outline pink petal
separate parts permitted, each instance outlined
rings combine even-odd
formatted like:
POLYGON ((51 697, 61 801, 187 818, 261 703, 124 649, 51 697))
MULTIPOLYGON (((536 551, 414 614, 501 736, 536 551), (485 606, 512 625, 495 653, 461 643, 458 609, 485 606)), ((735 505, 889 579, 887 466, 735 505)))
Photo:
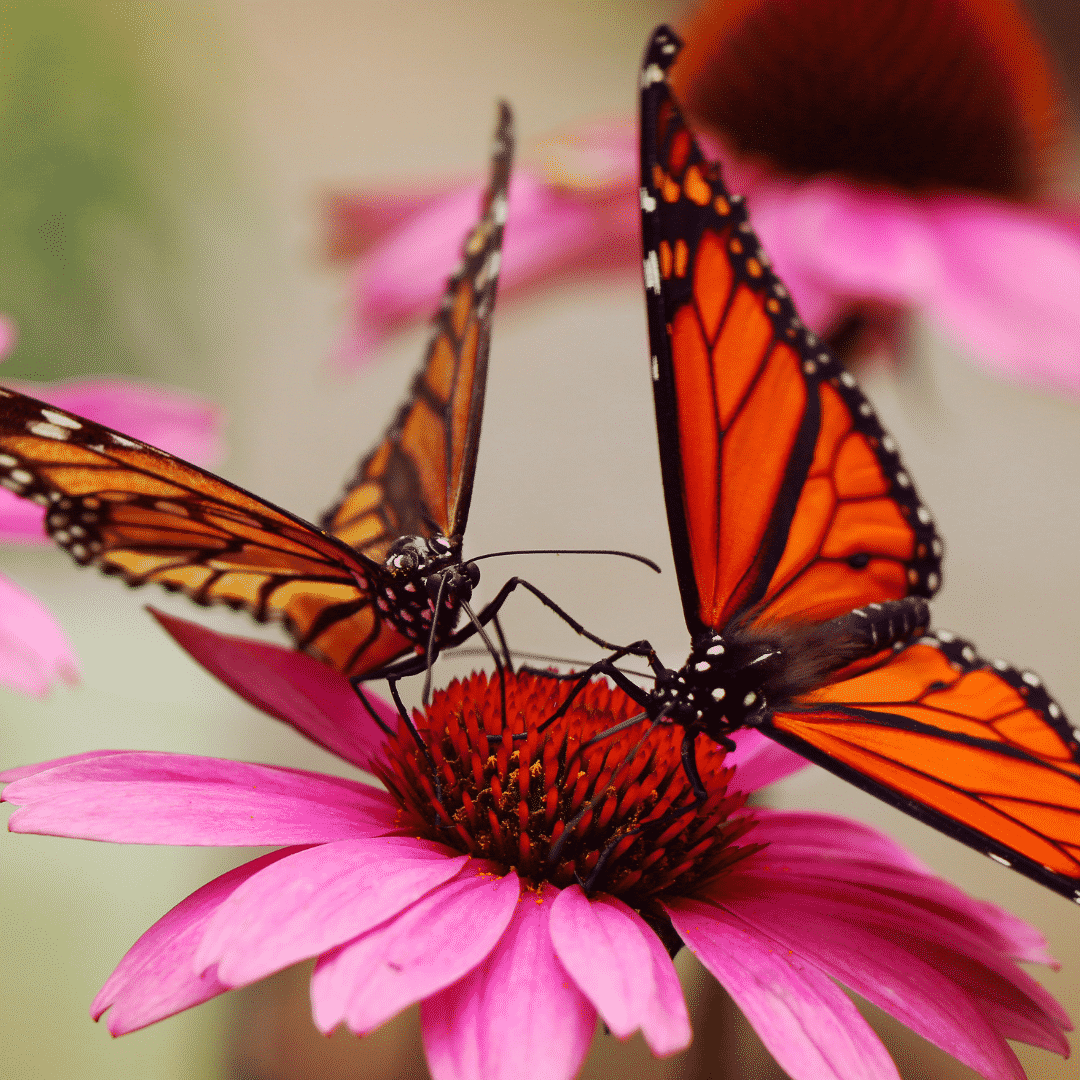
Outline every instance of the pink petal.
POLYGON ((397 805, 386 794, 361 783, 304 771, 193 756, 161 753, 126 752, 69 762, 10 783, 0 798, 23 807, 10 816, 8 830, 118 842, 212 846, 309 844, 354 837, 380 835, 393 828, 397 805))
MULTIPOLYGON (((348 680, 327 666, 294 650, 214 631, 149 607, 151 614, 194 659, 252 705, 297 729, 300 733, 341 758, 366 769, 386 738, 360 701, 348 680)), ((397 709, 365 688, 364 694, 386 726, 396 731, 398 719, 397 709)))
MULTIPOLYGON (((637 267, 637 208, 633 198, 622 192, 598 196, 559 191, 527 169, 519 169, 510 184, 508 221, 500 273, 502 292, 528 289, 542 279, 548 284, 556 275, 579 276, 584 273, 608 273, 637 267)), ((479 180, 443 198, 409 220, 370 252, 358 267, 356 282, 355 330, 340 352, 344 364, 362 363, 368 350, 387 334, 410 321, 427 315, 439 300, 449 270, 458 262, 461 240, 475 220, 483 186, 479 180)))
POLYGON ((308 849, 261 872, 237 889, 214 915, 196 955, 196 971, 217 964, 217 978, 233 987, 252 982, 299 960, 318 955, 351 940, 392 917, 435 888, 455 877, 469 859, 431 843, 406 836, 376 839, 345 840, 308 849))
POLYGON ((8 783, 27 777, 36 775, 69 763, 125 753, 124 751, 108 750, 95 750, 67 756, 45 762, 16 767, 0 772, 0 783, 8 783))
POLYGON ((681 899, 666 907, 676 930, 697 957, 731 995, 777 1062, 795 1080, 899 1080, 899 1075, 883 1045, 844 993, 824 974, 790 950, 737 917, 710 904, 681 899))
POLYGON ((0 488, 0 542, 36 545, 47 545, 52 543, 44 529, 44 509, 27 499, 20 498, 5 488, 0 488))
MULTIPOLYGON (((742 869, 755 876, 778 873, 789 877, 847 883, 897 893, 952 921, 955 935, 967 934, 1000 954, 1019 960, 1056 966, 1041 934, 1033 927, 997 906, 972 898, 938 876, 889 837, 859 822, 830 815, 801 812, 783 812, 756 808, 754 838, 770 845, 742 869)), ((950 938, 954 945, 960 938, 950 938)))
POLYGON ((422 1002, 421 1021, 428 1066, 435 1080, 572 1080, 588 1051, 595 1028, 596 1013, 560 962, 552 946, 549 925, 556 889, 546 885, 542 893, 524 892, 504 935, 489 956, 464 978, 422 1002))
POLYGON ((96 1021, 109 1008, 108 1029, 115 1037, 136 1030, 214 997, 230 988, 217 980, 212 973, 195 974, 192 959, 207 923, 222 902, 242 883, 267 866, 300 850, 296 848, 287 848, 270 853, 220 876, 198 890, 172 909, 143 934, 127 953, 94 999, 90 1013, 96 1021))
POLYGON ((558 958, 616 1037, 625 1039, 640 1027, 655 1054, 663 1056, 685 1049, 692 1037, 685 1003, 674 967, 660 940, 640 916, 614 897, 597 896, 590 901, 576 884, 560 892, 551 913, 551 936, 558 958))
POLYGON ((918 198, 824 179, 797 184, 787 180, 758 178, 748 194, 753 223, 779 274, 791 292, 805 322, 819 332, 827 330, 852 304, 869 301, 892 306, 921 308, 974 351, 992 371, 1077 393, 1080 389, 1080 232, 1067 215, 976 196, 956 194, 918 198))
POLYGON ((475 179, 458 177, 425 184, 410 182, 388 188, 346 193, 332 192, 325 199, 325 214, 328 232, 326 245, 330 258, 348 260, 361 256, 374 245, 418 214, 427 211, 433 204, 458 192, 465 187, 476 188, 475 179))
POLYGON ((407 1007, 441 990, 473 970, 494 948, 514 913, 520 892, 519 880, 513 870, 502 876, 488 864, 471 859, 458 876, 440 886, 396 916, 361 937, 323 956, 315 967, 311 988, 315 1024, 327 1034, 343 1021, 357 1034, 367 1034, 407 1007))
POLYGON ((739 904, 748 904, 746 919, 758 918, 762 910, 782 907, 806 913, 813 926, 815 919, 859 926, 870 934, 880 936, 923 961, 954 984, 954 994, 967 997, 998 1032, 1067 1055, 1069 1047, 1059 1030, 1072 1027, 1062 1007, 1033 979, 1008 958, 1009 941, 996 933, 996 927, 979 921, 967 904, 956 905, 947 891, 932 895, 933 878, 921 880, 900 872, 880 886, 829 876, 829 864, 802 877, 785 866, 782 872, 759 867, 756 860, 750 860, 740 874, 727 878, 721 905, 734 911, 739 904))
POLYGON ((725 895, 723 908, 767 936, 878 1005, 916 1032, 990 1080, 1023 1080, 1023 1073, 1015 1055, 973 995, 922 959, 926 944, 901 932, 875 931, 851 916, 851 909, 839 906, 831 909, 829 902, 793 890, 787 882, 780 884, 759 880, 747 884, 746 896, 725 895))
POLYGON ((558 189, 572 190, 585 194, 620 191, 632 199, 636 196, 639 185, 639 138, 635 121, 619 118, 601 118, 588 120, 538 142, 532 155, 541 163, 548 182, 558 189))
POLYGON ((0 360, 5 359, 15 346, 17 339, 17 329, 14 323, 8 318, 4 316, 0 316, 0 360))
POLYGON ((39 697, 46 695, 52 682, 60 677, 71 684, 78 679, 77 662, 68 640, 50 612, 33 597, 6 578, 0 575, 0 684, 9 686, 24 693, 39 697))
POLYGON ((925 209, 942 261, 942 285, 926 305, 946 328, 970 346, 992 371, 1074 393, 1080 392, 1080 229, 1046 211, 988 200, 957 196, 930 201, 925 209))
POLYGON ((752 792, 782 779, 809 766, 808 760, 782 746, 753 729, 742 729, 733 736, 738 748, 726 756, 724 763, 725 767, 736 767, 735 775, 729 785, 731 791, 752 792))

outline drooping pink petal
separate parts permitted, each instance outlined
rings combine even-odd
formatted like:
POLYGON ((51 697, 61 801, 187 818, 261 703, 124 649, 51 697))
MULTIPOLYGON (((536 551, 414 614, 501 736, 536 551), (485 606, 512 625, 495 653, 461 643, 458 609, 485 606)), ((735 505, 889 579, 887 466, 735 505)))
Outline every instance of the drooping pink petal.
MULTIPOLYGON (((509 187, 509 209, 500 274, 500 289, 504 293, 524 288, 542 278, 547 283, 559 276, 604 273, 638 266, 636 208, 632 199, 623 192, 594 194, 557 190, 528 168, 517 169, 509 187)), ((356 269, 354 329, 340 350, 340 361, 351 366, 364 361, 367 352, 389 332, 430 312, 440 296, 449 270, 458 262, 461 238, 474 223, 483 185, 479 180, 458 190, 411 217, 370 252, 356 269)))
POLYGON ((453 985, 426 999, 421 1006, 421 1024, 428 1065, 435 1080, 572 1080, 588 1050, 595 1028, 596 1012, 560 962, 552 944, 549 925, 556 889, 546 885, 541 894, 526 892, 520 897, 511 921, 498 945, 481 964, 453 985))
POLYGON ((899 1074, 883 1045, 843 992, 824 973, 794 952, 727 911, 701 901, 677 900, 665 906, 675 928, 690 949, 725 988, 761 1038, 767 1049, 793 1080, 899 1080, 899 1074))
MULTIPOLYGON (((169 615, 150 607, 150 612, 172 637, 200 664, 255 707, 292 726, 303 735, 338 756, 366 770, 385 737, 359 699, 348 680, 324 664, 291 649, 213 631, 194 623, 169 615)), ((366 688, 364 694, 385 725, 392 731, 397 730, 398 710, 366 688)))
POLYGON ((752 792, 782 779, 809 766, 810 762, 753 729, 742 729, 732 736, 738 748, 729 753, 725 760, 725 767, 735 767, 735 775, 729 785, 730 791, 752 792))
POLYGON ((850 913, 806 892, 793 890, 788 882, 774 884, 764 880, 747 881, 746 895, 739 896, 734 888, 723 897, 722 908, 778 944, 774 946, 794 953, 863 996, 989 1080, 1024 1080, 1018 1060, 978 1000, 919 955, 927 951, 918 937, 906 937, 900 932, 878 931, 850 913))
POLYGON ((472 859, 455 878, 436 888, 394 918, 319 959, 311 984, 314 1021, 327 1034, 344 1021, 355 1034, 367 1034, 408 1006, 431 996, 467 974, 488 955, 503 933, 517 905, 521 885, 512 870, 504 875, 494 866, 472 859))
POLYGON ((208 921, 223 901, 243 882, 266 867, 301 850, 294 847, 272 852, 216 878, 174 907, 139 938, 104 984, 91 1005, 91 1015, 96 1021, 109 1009, 107 1025, 111 1035, 118 1036, 136 1030, 207 1000, 230 989, 210 973, 196 974, 193 963, 194 954, 208 921))
POLYGON ((109 750, 94 750, 66 756, 48 761, 22 766, 17 766, 0 772, 0 783, 8 784, 14 781, 39 774, 69 763, 114 755, 126 753, 125 751, 109 750))
POLYGON ((399 913, 433 889, 455 877, 469 859, 429 842, 409 837, 345 840, 310 848, 268 868, 244 883, 219 907, 207 929, 195 958, 197 971, 216 965, 218 979, 235 987, 252 982, 300 960, 315 956, 353 939, 399 913))
POLYGON ((62 629, 47 609, 31 595, 4 577, 0 575, 0 684, 37 697, 45 696, 52 682, 59 679, 72 683, 78 680, 78 668, 74 653, 62 629))
MULTIPOLYGON (((827 858, 818 865, 786 857, 781 842, 737 869, 711 899, 751 920, 759 919, 770 934, 786 912, 797 909, 810 926, 809 937, 814 941, 820 925, 828 931, 847 925, 906 950, 954 985, 949 997, 964 999, 998 1032, 1067 1055, 1069 1046, 1060 1032, 1072 1027, 1064 1011, 1036 981, 1009 959, 1015 944, 993 909, 985 918, 983 908, 938 878, 852 858, 846 868, 827 858)), ((789 942, 803 941, 801 927, 789 942)), ((1027 934, 1018 942, 1025 946, 1027 934)))
POLYGON ((643 919, 615 897, 597 896, 590 900, 576 884, 559 892, 551 913, 551 936, 558 958, 616 1037, 626 1038, 640 1027, 654 1053, 662 1056, 678 1052, 690 1044, 691 1032, 685 1003, 671 959, 656 936, 643 919))
POLYGON ((969 934, 989 948, 1014 959, 1057 967, 1041 934, 1031 926, 998 906, 971 897, 935 874, 894 840, 867 825, 837 816, 806 812, 788 812, 756 808, 754 838, 769 846, 744 867, 735 869, 736 875, 777 873, 790 878, 837 882, 899 894, 950 920, 956 934, 969 934))
POLYGON ((311 844, 360 836, 380 836, 393 829, 396 806, 389 796, 363 783, 292 769, 177 754, 126 752, 69 762, 10 783, 0 798, 20 806, 7 825, 12 832, 37 833, 116 842, 211 846, 311 844))

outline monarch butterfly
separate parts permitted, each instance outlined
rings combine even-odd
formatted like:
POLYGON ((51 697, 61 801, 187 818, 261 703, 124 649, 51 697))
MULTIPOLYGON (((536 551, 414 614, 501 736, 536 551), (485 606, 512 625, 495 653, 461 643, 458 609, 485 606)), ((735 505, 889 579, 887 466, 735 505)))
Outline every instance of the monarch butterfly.
POLYGON ((943 631, 928 632, 928 599, 939 588, 942 545, 889 436, 852 378, 801 323, 783 285, 771 271, 740 200, 726 192, 716 168, 706 163, 672 96, 665 76, 682 43, 663 26, 650 40, 641 75, 641 191, 644 275, 656 415, 667 513, 691 654, 678 672, 651 658, 656 685, 648 694, 612 668, 612 677, 639 701, 649 718, 677 723, 684 728, 683 759, 699 797, 704 793, 693 755, 699 734, 726 745, 737 728, 753 727, 872 794, 1080 903, 1080 749, 1075 731, 1033 673, 981 659, 971 644, 943 631))
POLYGON ((0 485, 45 507, 47 532, 81 565, 95 564, 134 587, 154 581, 201 604, 223 603, 247 611, 258 621, 281 620, 298 646, 355 680, 369 675, 411 650, 446 646, 480 576, 475 563, 462 563, 461 550, 472 490, 483 405, 491 321, 495 298, 513 144, 511 111, 504 103, 499 107, 490 179, 478 223, 465 240, 461 265, 448 281, 424 361, 397 416, 319 529, 217 477, 134 439, 11 390, 0 388, 0 485))

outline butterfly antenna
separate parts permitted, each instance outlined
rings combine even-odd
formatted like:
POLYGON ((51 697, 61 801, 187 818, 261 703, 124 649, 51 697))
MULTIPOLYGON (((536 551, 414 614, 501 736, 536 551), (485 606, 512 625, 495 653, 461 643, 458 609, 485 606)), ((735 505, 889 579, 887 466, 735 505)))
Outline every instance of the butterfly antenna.
MULTIPOLYGON (((567 665, 579 669, 583 669, 589 666, 587 661, 580 658, 570 658, 510 648, 507 652, 507 659, 515 657, 530 661, 567 665)), ((534 668, 523 667, 520 669, 536 675, 541 675, 565 681, 580 678, 580 670, 566 673, 534 668)), ((466 647, 453 650, 456 657, 465 657, 488 656, 487 649, 466 647)), ((620 673, 644 679, 653 679, 656 677, 651 673, 613 665, 620 673)))
POLYGON ((469 560, 469 562, 476 562, 491 558, 518 555, 556 554, 599 555, 622 557, 641 563, 658 573, 662 572, 661 567, 652 560, 639 554, 619 550, 605 549, 522 549, 520 550, 509 550, 483 554, 469 560))

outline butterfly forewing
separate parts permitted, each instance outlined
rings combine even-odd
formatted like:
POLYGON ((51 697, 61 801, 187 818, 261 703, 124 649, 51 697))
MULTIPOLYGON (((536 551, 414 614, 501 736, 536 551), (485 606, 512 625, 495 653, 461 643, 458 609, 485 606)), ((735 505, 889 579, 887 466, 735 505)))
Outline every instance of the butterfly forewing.
POLYGON ((513 145, 512 120, 508 107, 502 104, 494 142, 491 179, 482 203, 480 220, 464 241, 461 265, 448 280, 425 359, 397 416, 378 445, 364 458, 341 500, 322 518, 324 526, 337 537, 380 562, 395 539, 402 536, 460 536, 465 527, 473 485, 486 382, 492 315, 495 301, 513 145))
POLYGON ((693 635, 706 627, 721 628, 737 614, 755 607, 763 620, 793 618, 819 622, 873 602, 934 593, 940 584, 941 543, 890 438, 855 383, 801 322, 750 226, 742 200, 727 193, 716 167, 706 162, 672 98, 664 74, 678 47, 673 34, 655 35, 642 75, 641 186, 645 279, 656 408, 667 510, 687 623, 693 635))
POLYGON ((81 564, 93 564, 133 586, 154 583, 185 594, 200 604, 221 603, 248 611, 255 619, 282 621, 299 646, 350 676, 375 668, 408 648, 410 643, 379 618, 369 594, 382 568, 302 520, 205 471, 88 420, 10 390, 0 389, 0 485, 45 507, 45 530, 81 564))
POLYGON ((874 670, 821 689, 798 705, 773 714, 762 728, 769 735, 871 793, 1071 898, 1080 900, 1080 750, 1075 732, 1036 675, 981 658, 970 643, 941 632, 911 645, 874 670))

